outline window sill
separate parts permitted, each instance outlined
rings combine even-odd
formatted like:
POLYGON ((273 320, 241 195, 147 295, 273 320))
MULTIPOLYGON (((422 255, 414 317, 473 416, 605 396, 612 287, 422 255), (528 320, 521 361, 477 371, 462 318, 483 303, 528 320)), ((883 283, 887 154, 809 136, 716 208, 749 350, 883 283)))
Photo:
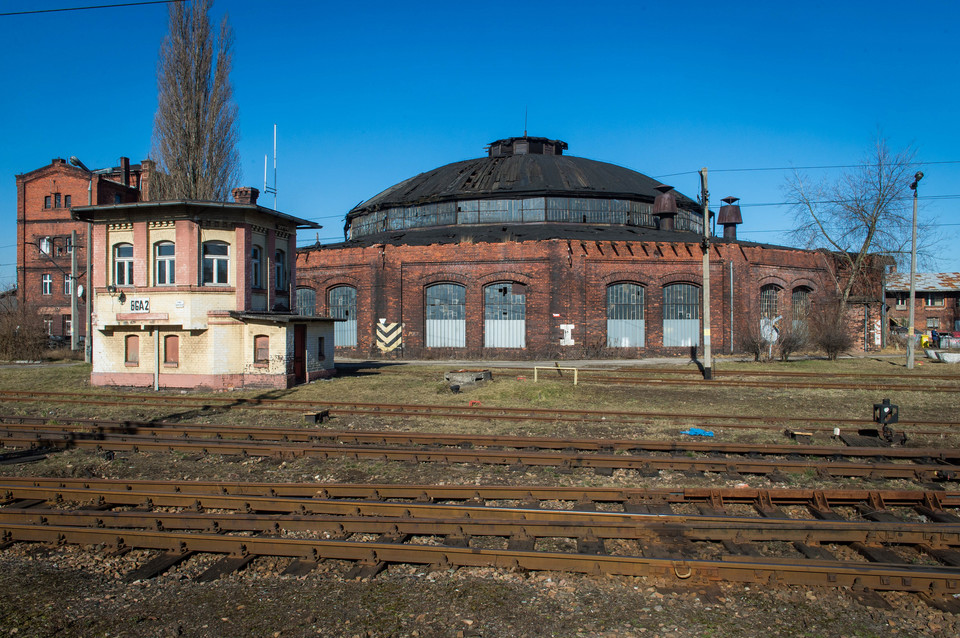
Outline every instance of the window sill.
POLYGON ((267 368, 269 367, 269 363, 265 362, 254 362, 253 366, 256 368, 267 368))
POLYGON ((163 367, 166 368, 178 368, 178 363, 172 363, 164 362, 163 367))
POLYGON ((137 362, 125 362, 125 367, 139 367, 139 363, 137 362))

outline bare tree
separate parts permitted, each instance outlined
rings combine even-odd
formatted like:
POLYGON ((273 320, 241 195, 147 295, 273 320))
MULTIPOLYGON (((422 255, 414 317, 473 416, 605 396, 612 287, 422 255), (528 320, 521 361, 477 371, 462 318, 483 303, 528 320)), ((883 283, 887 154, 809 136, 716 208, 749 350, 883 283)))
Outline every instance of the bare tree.
MULTIPOLYGON (((794 239, 810 248, 825 248, 834 256, 829 262, 836 285, 840 314, 844 313, 852 292, 863 286, 877 264, 876 255, 888 256, 898 261, 909 260, 912 226, 912 207, 909 188, 918 164, 915 160, 915 151, 909 147, 900 151, 891 151, 884 139, 879 137, 871 154, 857 167, 846 171, 834 182, 813 182, 798 171, 786 182, 784 189, 789 201, 793 201, 796 225, 792 232, 794 239)), ((929 249, 937 239, 929 227, 923 227, 917 232, 929 249)))
POLYGON ((219 36, 214 40, 208 15, 212 0, 171 3, 169 11, 169 32, 160 49, 158 65, 158 105, 154 125, 152 158, 157 162, 157 194, 159 199, 186 199, 224 201, 240 180, 240 161, 236 146, 239 138, 237 106, 233 103, 229 74, 231 69, 233 34, 225 15, 220 25, 219 36))

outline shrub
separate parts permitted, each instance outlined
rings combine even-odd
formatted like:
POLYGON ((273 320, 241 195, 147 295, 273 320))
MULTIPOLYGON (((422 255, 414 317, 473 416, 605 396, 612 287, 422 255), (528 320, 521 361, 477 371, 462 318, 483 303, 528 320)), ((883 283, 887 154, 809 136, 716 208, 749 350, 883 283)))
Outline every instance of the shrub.
POLYGON ((740 348, 744 351, 754 356, 754 361, 759 361, 768 357, 768 344, 760 335, 759 329, 752 321, 750 327, 745 332, 741 334, 739 341, 740 348))
POLYGON ((814 317, 813 326, 813 339, 816 346, 825 353, 828 359, 832 361, 837 359, 839 355, 848 351, 854 346, 854 338, 849 331, 846 311, 838 304, 830 304, 814 317))
POLYGON ((41 317, 34 312, 21 309, 0 313, 0 359, 7 360, 40 360, 47 345, 48 337, 41 317))
POLYGON ((805 348, 808 343, 808 334, 805 326, 801 325, 794 328, 791 321, 787 321, 779 333, 776 347, 780 360, 785 362, 789 360, 790 355, 805 348))

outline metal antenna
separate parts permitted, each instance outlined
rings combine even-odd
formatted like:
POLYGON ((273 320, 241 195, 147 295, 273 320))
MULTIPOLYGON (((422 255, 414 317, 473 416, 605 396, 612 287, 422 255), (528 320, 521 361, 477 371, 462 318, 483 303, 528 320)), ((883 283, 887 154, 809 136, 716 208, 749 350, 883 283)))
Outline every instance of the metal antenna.
POLYGON ((527 126, 528 112, 528 108, 529 107, 525 106, 524 130, 524 137, 527 137, 527 126))
POLYGON ((273 140, 274 167, 273 186, 268 186, 267 181, 267 154, 264 158, 264 194, 270 193, 274 194, 274 210, 277 210, 277 125, 274 123, 273 140))

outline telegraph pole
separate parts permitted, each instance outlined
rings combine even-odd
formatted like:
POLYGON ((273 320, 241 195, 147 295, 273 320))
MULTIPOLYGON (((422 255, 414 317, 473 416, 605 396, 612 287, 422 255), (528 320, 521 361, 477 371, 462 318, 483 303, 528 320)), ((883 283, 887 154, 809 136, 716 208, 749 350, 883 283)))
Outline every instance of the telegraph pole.
POLYGON ((71 350, 76 351, 79 347, 79 335, 77 317, 78 304, 77 303, 77 270, 78 266, 77 253, 77 233, 74 229, 71 233, 71 273, 70 277, 71 307, 71 350))
POLYGON ((909 297, 909 315, 908 332, 907 355, 907 369, 913 369, 915 358, 914 352, 915 348, 915 322, 914 318, 915 306, 916 253, 917 229, 917 217, 918 185, 919 181, 923 178, 924 174, 918 171, 915 175, 914 181, 910 184, 910 188, 914 191, 913 196, 912 244, 911 247, 911 263, 909 297))
POLYGON ((703 271, 703 324, 704 368, 704 380, 712 380, 711 342, 710 287, 709 253, 710 245, 709 230, 710 232, 709 218, 707 168, 703 167, 700 172, 702 191, 703 213, 703 238, 701 242, 701 246, 703 253, 703 261, 702 265, 703 271))

